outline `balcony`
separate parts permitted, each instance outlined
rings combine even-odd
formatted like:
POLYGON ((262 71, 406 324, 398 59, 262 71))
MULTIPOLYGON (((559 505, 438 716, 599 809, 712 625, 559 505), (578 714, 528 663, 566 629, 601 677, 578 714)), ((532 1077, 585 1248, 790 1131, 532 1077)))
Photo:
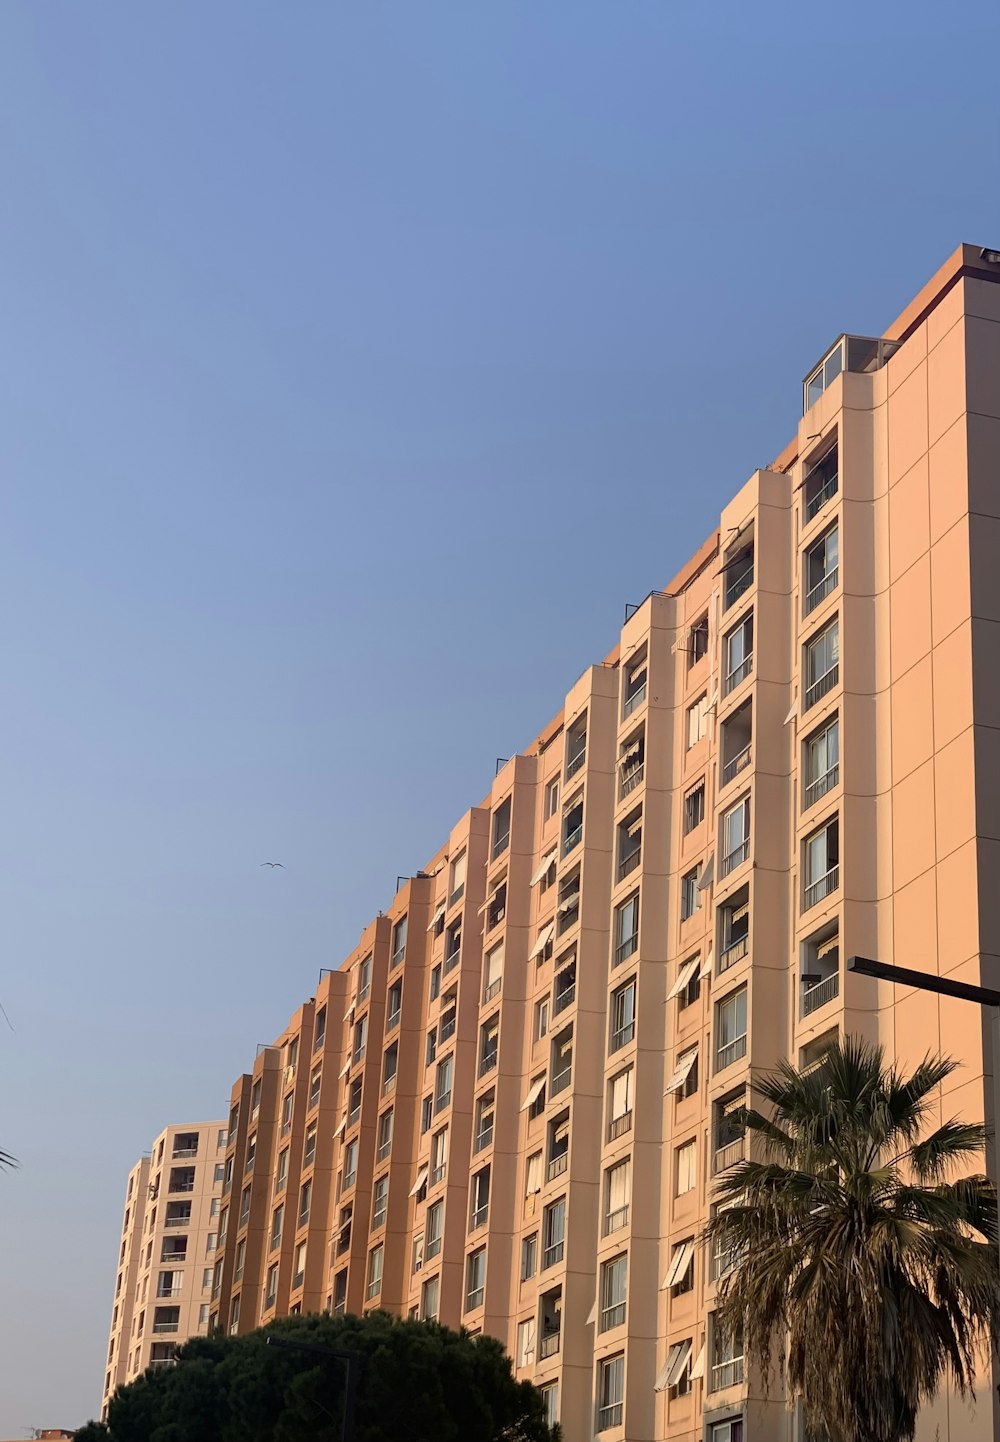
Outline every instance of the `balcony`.
POLYGON ((727 580, 725 594, 724 609, 727 610, 739 600, 754 584, 754 558, 752 550, 749 555, 735 560, 727 566, 727 580))
POLYGON ((811 495, 807 494, 805 505, 805 523, 810 522, 825 506, 832 497, 838 492, 839 479, 836 469, 832 475, 818 485, 811 495))
POLYGON ((619 883, 639 866, 641 858, 641 837, 640 842, 631 852, 624 855, 619 862, 616 879, 619 883))
POLYGON ((582 823, 574 826, 566 835, 563 842, 562 853, 564 857, 567 855, 579 845, 582 839, 583 826, 582 823))
POLYGON ((640 763, 629 771, 622 774, 619 791, 619 799, 623 799, 641 784, 644 779, 644 761, 640 763))
POLYGON ((485 988, 483 996, 483 1004, 488 1003, 500 993, 502 982, 502 978, 498 978, 492 982, 485 988))
POLYGON ((616 1118, 612 1118, 609 1124, 609 1142, 617 1139, 631 1130, 633 1122, 633 1113, 631 1109, 616 1118))
POLYGON ((559 1330, 543 1335, 540 1340, 539 1353, 542 1360, 558 1354, 560 1350, 561 1336, 561 1331, 559 1330))
POLYGON ((176 1160, 196 1157, 198 1150, 197 1146, 189 1146, 185 1147, 175 1147, 172 1153, 172 1159, 176 1160))
POLYGON ((630 689, 626 695, 623 706, 623 719, 627 719, 638 706, 646 699, 647 691, 647 678, 644 670, 641 681, 634 685, 630 685, 630 689))
POLYGON ((584 740, 583 746, 576 750, 573 755, 567 758, 565 776, 568 781, 571 778, 582 768, 585 763, 586 757, 586 745, 584 740))
POLYGON ((838 996, 839 992, 839 969, 818 982, 808 983, 804 977, 802 983, 802 1017, 808 1016, 838 996))
POLYGON ((716 1050, 716 1071, 720 1071, 742 1058, 746 1055, 747 1042, 746 1033, 716 1050))
POLYGON ((600 1406, 598 1410, 597 1431, 602 1431, 622 1426, 623 1416, 623 1402, 617 1402, 600 1406))
POLYGON ((881 368, 900 346, 901 342, 886 339, 844 334, 840 336, 833 346, 803 382, 803 415, 815 403, 842 372, 872 373, 881 368))
POLYGON ((839 762, 831 766, 820 776, 806 785, 803 795, 803 808, 807 809, 825 795, 839 783, 839 762))
POLYGON ((164 1222, 165 1228, 171 1228, 188 1227, 191 1223, 191 1216, 189 1212, 186 1216, 167 1217, 164 1222))
MULTIPOLYGON (((395 1010, 391 1011, 388 1016, 386 1022, 386 1030, 390 1031, 394 1029, 399 1025, 401 1018, 401 1007, 397 1006, 395 1010)), ((310 1097, 310 1105, 314 1099, 310 1097)))
POLYGON ((179 1324, 176 1320, 171 1322, 154 1322, 152 1330, 157 1334, 168 1334, 177 1333, 179 1329, 179 1324))
POLYGON ((710 1380, 710 1391, 716 1391, 721 1390, 741 1384, 744 1379, 744 1359, 740 1357, 728 1361, 712 1364, 710 1380))
POLYGON ((564 1174, 568 1167, 568 1149, 560 1154, 553 1156, 548 1163, 546 1177, 547 1181, 551 1181, 560 1175, 564 1174))
POLYGON ((477 1153, 484 1149, 492 1143, 494 1135, 494 1128, 492 1120, 489 1125, 482 1128, 478 1131, 475 1137, 473 1151, 477 1153))
MULTIPOLYGON (((446 1172, 446 1163, 442 1163, 431 1168, 429 1174, 429 1185, 432 1186, 437 1184, 444 1179, 446 1172)), ((431 1243, 428 1242, 428 1248, 431 1243)))
POLYGON ((834 566, 826 575, 806 592, 803 605, 803 614, 807 616, 836 588, 839 576, 839 566, 834 566))
POLYGON ((839 661, 835 663, 805 690, 803 710, 808 710, 837 685, 839 678, 839 661))
POLYGON ((721 866, 721 874, 724 878, 749 858, 749 837, 738 846, 722 857, 721 866))
POLYGON ((470 1230, 475 1230, 487 1224, 489 1212, 489 1204, 486 1203, 472 1210, 470 1221, 470 1230))
POLYGON ((745 1138, 741 1136, 716 1147, 713 1156, 713 1175, 718 1175, 732 1166, 744 1159, 745 1149, 745 1138))
POLYGON ((558 1071, 554 1072, 550 1080, 549 1088, 550 1096, 553 1096, 570 1086, 572 1078, 572 1063, 558 1071))
POLYGON ((751 746, 749 742, 737 755, 723 765, 721 786, 728 784, 750 765, 751 757, 751 746))
POLYGON ((839 884, 839 864, 829 869, 826 873, 810 884, 806 886, 803 899, 803 910, 808 910, 835 890, 839 884))
POLYGON ((384 1079, 381 1088, 381 1095, 383 1099, 388 1096, 395 1090, 396 1082, 396 1072, 384 1079))
POLYGON ((480 1079, 497 1067, 498 1050, 495 1045, 485 1052, 480 1062, 478 1075, 480 1079))
POLYGON ((177 1297, 182 1294, 182 1289, 180 1285, 173 1287, 158 1287, 156 1293, 156 1298, 164 1298, 177 1297))
POLYGON ((553 1003, 553 1014, 557 1015, 570 1006, 575 1001, 575 981, 561 991, 557 991, 553 1003))
POLYGON ((627 1226, 629 1215, 629 1205, 626 1204, 607 1213, 605 1219, 605 1236, 627 1226))
POLYGON ((751 652, 743 661, 726 675, 722 694, 727 695, 752 673, 753 665, 753 653, 751 652))
POLYGON ((624 1324, 626 1313, 626 1305, 624 1301, 601 1308, 600 1317, 600 1331, 604 1332, 624 1324))
POLYGON ((184 1251, 166 1251, 161 1253, 160 1262, 166 1264, 180 1264, 186 1262, 187 1258, 187 1253, 185 1249, 184 1251))
POLYGON ((745 935, 736 940, 720 952, 718 968, 720 975, 729 969, 747 956, 749 948, 749 935, 745 935))

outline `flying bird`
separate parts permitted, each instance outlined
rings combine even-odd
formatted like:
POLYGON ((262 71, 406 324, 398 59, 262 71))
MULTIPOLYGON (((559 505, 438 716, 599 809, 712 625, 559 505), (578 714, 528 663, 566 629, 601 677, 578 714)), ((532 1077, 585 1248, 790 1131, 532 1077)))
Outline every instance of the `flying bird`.
POLYGON ((285 869, 282 863, 276 863, 267 861, 260 864, 263 868, 265 866, 273 868, 278 868, 285 869))

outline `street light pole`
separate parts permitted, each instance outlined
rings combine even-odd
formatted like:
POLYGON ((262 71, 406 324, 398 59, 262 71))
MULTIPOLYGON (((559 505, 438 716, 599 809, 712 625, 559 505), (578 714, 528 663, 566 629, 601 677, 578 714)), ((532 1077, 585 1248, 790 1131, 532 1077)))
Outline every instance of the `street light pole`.
POLYGON ((347 1368, 344 1408, 341 1433, 341 1442, 353 1442, 357 1384, 360 1371, 365 1361, 365 1354, 357 1351, 331 1348, 298 1341, 287 1337, 270 1334, 267 1338, 267 1345, 337 1358, 346 1362, 347 1368))

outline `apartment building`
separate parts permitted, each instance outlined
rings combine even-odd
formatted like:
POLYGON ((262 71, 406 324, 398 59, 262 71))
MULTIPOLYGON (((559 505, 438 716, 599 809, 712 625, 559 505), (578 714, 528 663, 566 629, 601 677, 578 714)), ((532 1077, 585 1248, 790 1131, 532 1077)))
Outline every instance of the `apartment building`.
MULTIPOLYGON (((943 1112, 982 1119, 989 1068, 978 1018, 956 1003, 847 974, 844 959, 855 952, 990 986, 1000 984, 1000 916, 993 879, 1000 841, 1000 258, 962 246, 882 337, 840 336, 806 375, 796 439, 736 491, 710 537, 667 587, 629 610, 616 651, 578 678, 559 713, 524 752, 500 764, 487 794, 394 898, 232 1090, 209 1323, 240 1333, 290 1311, 387 1309, 499 1336, 570 1442, 805 1442, 796 1416, 745 1367, 742 1343, 714 1323, 715 1290, 732 1260, 701 1243, 717 1177, 745 1153, 733 1119, 756 1076, 786 1057, 808 1065, 844 1032, 880 1040, 903 1067, 938 1049, 964 1061, 942 1098, 943 1112)), ((972 1407, 943 1396, 922 1424, 921 1438, 952 1442, 1000 1436, 988 1378, 972 1407)))
POLYGON ((166 1128, 131 1169, 127 1182, 102 1402, 102 1417, 114 1392, 150 1367, 171 1363, 177 1346, 187 1338, 207 1332, 213 1267, 217 1245, 226 1137, 225 1122, 204 1122, 166 1128))

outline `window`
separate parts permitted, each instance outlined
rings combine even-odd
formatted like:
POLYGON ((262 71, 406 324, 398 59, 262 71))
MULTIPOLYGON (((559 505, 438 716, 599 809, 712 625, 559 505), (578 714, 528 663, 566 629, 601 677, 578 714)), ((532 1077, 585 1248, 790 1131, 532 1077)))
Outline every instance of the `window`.
POLYGON ((376 1179, 373 1189, 372 1219, 371 1224, 373 1230, 382 1226, 385 1222, 387 1213, 389 1186, 389 1176, 383 1176, 376 1179))
POLYGON ((740 1088, 713 1103, 713 1141, 714 1149, 713 1170, 716 1175, 744 1157, 744 1140, 743 1115, 746 1104, 746 1089, 740 1088))
POLYGON ((803 486, 804 496, 804 522, 809 523, 838 491, 839 453, 836 443, 817 460, 808 465, 803 486))
POLYGON ((251 1120, 255 1120, 259 1113, 262 1088, 262 1079, 258 1077, 254 1082, 251 1090, 250 1103, 250 1114, 251 1120))
POLYGON ((429 1130, 432 1123, 433 1115, 433 1096, 428 1096, 422 1099, 421 1108, 421 1136, 429 1130))
POLYGON ((627 718, 645 699, 647 692, 647 678, 648 670, 646 649, 644 645, 639 654, 629 659, 624 665, 623 718, 627 718))
POLYGON ((266 1310, 273 1308, 276 1301, 276 1297, 278 1273, 278 1264, 275 1263, 270 1266, 266 1274, 264 1308, 266 1310))
POLYGON ((804 881, 803 910, 813 907, 839 886, 839 818, 834 817, 805 840, 804 847, 804 881))
POLYGON ((540 1192, 542 1186, 543 1164, 543 1153, 539 1151, 532 1154, 526 1159, 525 1170, 525 1197, 532 1196, 540 1192))
POLYGON ((303 1240, 296 1246, 294 1259, 292 1289, 300 1287, 304 1281, 304 1274, 308 1240, 303 1240))
POLYGON ((696 1141, 692 1139, 675 1149, 676 1196, 684 1195, 692 1191, 696 1184, 696 1141))
POLYGON ((801 1012, 803 1017, 809 1016, 839 994, 839 937, 836 922, 811 937, 803 944, 801 983, 801 1012))
POLYGON ((639 866, 641 855, 642 833, 642 808, 640 805, 619 823, 617 829, 617 856, 618 860, 616 877, 619 882, 639 866))
POLYGON ((721 1070, 745 1056, 747 1031, 747 987, 743 986, 718 1002, 716 1006, 716 1071, 721 1070))
POLYGON ((811 1071, 817 1068, 821 1065, 829 1051, 838 1044, 839 1038, 838 1030, 833 1028, 802 1048, 800 1052, 800 1069, 803 1073, 811 1071))
POLYGON ((555 778, 546 785, 544 795, 544 817, 546 821, 552 818, 558 811, 560 786, 559 779, 555 778))
POLYGON ((579 845, 582 839, 584 811, 584 796, 582 790, 577 793, 564 810, 562 825, 562 855, 565 856, 579 845))
POLYGON ((635 1033, 636 999, 636 983, 634 978, 616 990, 611 995, 610 1016, 609 1055, 632 1041, 635 1033))
POLYGON ((624 1354, 620 1353, 613 1357, 598 1362, 598 1402, 596 1430, 599 1432, 621 1426, 623 1418, 624 1371, 624 1354))
POLYGON ((460 915, 457 920, 450 924, 446 931, 444 969, 445 975, 453 970, 459 963, 461 955, 462 922, 460 915))
POLYGON ((496 809, 493 814, 492 827, 491 860, 494 860, 507 850, 510 842, 511 814, 511 799, 509 795, 496 809))
POLYGON ((473 1152, 477 1153, 492 1143, 494 1133, 495 1113, 495 1090, 492 1088, 477 1099, 476 1103, 473 1152))
POLYGON ((699 1000, 702 963, 700 956, 696 955, 681 964, 675 983, 668 993, 667 1000, 678 999, 678 1009, 682 1011, 699 1000))
POLYGON ((364 1016, 355 1023, 353 1037, 352 1064, 357 1064, 364 1056, 366 1048, 368 1018, 364 1016))
POLYGON ((307 1127, 305 1135, 303 1162, 303 1166, 308 1166, 314 1161, 315 1157, 317 1138, 318 1124, 314 1122, 307 1127))
POLYGON ((280 1243, 283 1225, 284 1208, 284 1204, 279 1204, 274 1210, 272 1214, 270 1238, 270 1247, 273 1251, 280 1243))
POLYGON ((533 1013, 533 1039, 536 1043, 547 1035, 549 1029, 550 1009, 550 996, 545 996, 534 1004, 533 1013))
POLYGON ((691 629, 689 634, 688 661, 689 668, 693 666, 707 654, 709 638, 709 619, 707 614, 701 617, 691 629))
POLYGON ((575 999, 576 967, 575 953, 569 953, 567 957, 562 958, 554 979, 554 991, 553 1012, 557 1015, 571 1005, 575 999))
POLYGON ((619 758, 619 799, 623 799, 640 785, 644 778, 645 743, 644 728, 641 729, 621 744, 619 758))
POLYGON ((806 688, 804 698, 803 710, 810 708, 835 686, 839 678, 839 619, 834 620, 805 645, 804 679, 806 688))
POLYGON ((238 1281, 242 1279, 245 1263, 246 1243, 246 1239, 240 1239, 237 1244, 234 1263, 234 1281, 238 1281))
POLYGON ((701 901, 701 896, 699 884, 702 868, 700 864, 682 876, 681 884, 681 921, 687 920, 700 909, 701 901))
POLYGON ((440 992, 442 977, 442 966, 439 962, 432 970, 430 974, 429 995, 429 1000, 433 1001, 439 996, 440 992))
POLYGON ((386 1029, 391 1030, 399 1024, 401 1016, 402 980, 397 980, 389 989, 387 999, 387 1008, 386 1029))
POLYGON ((730 898, 721 909, 721 917, 719 971, 720 975, 747 956, 749 949, 750 910, 748 886, 744 886, 730 898))
POLYGON ((257 1134, 255 1133, 248 1138, 244 1171, 252 1168, 255 1160, 257 1140, 257 1134))
POLYGON ((355 1001, 359 1004, 366 999, 370 991, 372 964, 372 957, 369 955, 358 964, 357 973, 357 991, 355 1001))
POLYGON ((677 1059, 675 1070, 667 1086, 667 1092, 675 1095, 679 1102, 695 1094, 698 1089, 698 1047, 694 1046, 680 1053, 677 1059))
POLYGON ((706 693, 687 709, 687 746, 689 750, 703 739, 707 732, 708 699, 706 693))
POLYGON ((804 558, 804 582, 803 615, 809 615, 837 586, 839 571, 839 531, 836 523, 806 550, 804 558))
POLYGON ((439 1308, 440 1282, 439 1277, 434 1277, 425 1282, 421 1290, 421 1319, 426 1320, 437 1320, 439 1308))
MULTIPOLYGON (((239 1222, 240 1227, 248 1221, 250 1214, 252 1190, 251 1185, 247 1185, 243 1190, 241 1196, 241 1200, 239 1222)), ((287 1149, 282 1155, 285 1160, 285 1166, 287 1172, 287 1149)))
POLYGON ((725 650, 723 695, 727 695, 751 674, 753 663, 753 613, 751 612, 732 630, 726 635, 724 644, 725 650))
POLYGON ((447 1157, 448 1127, 444 1127, 433 1135, 431 1142, 431 1161, 430 1184, 435 1185, 443 1179, 446 1171, 447 1157))
POLYGON ((687 835, 703 822, 705 818, 705 783, 703 779, 684 796, 684 820, 683 824, 684 834, 687 835))
POLYGON ((637 890, 617 907, 614 914, 614 955, 613 964, 618 965, 634 954, 638 946, 639 894, 637 890))
POLYGON ((522 1239, 521 1248, 520 1281, 529 1280, 537 1272, 538 1260, 538 1233, 535 1232, 522 1239))
POLYGON ((303 1225, 308 1219, 310 1214, 313 1183, 311 1179, 305 1181, 300 1188, 299 1201, 298 1226, 303 1225))
POLYGON ((313 1047, 314 1051, 319 1049, 323 1045, 326 1033, 327 1015, 327 1009, 324 1005, 316 1014, 313 1047))
POLYGON ((432 1064, 436 1058, 437 1052, 437 1029, 435 1025, 427 1034, 425 1048, 425 1066, 432 1064))
POLYGON ((484 983, 483 996, 483 1003, 486 1004, 497 996, 501 990, 504 950, 502 941, 491 948, 484 957, 483 976, 484 983))
POLYGON ((470 1311, 482 1306, 484 1301, 485 1276, 486 1272, 486 1250, 485 1245, 472 1253, 467 1257, 465 1310, 470 1311))
POLYGON ((480 1028, 479 1067, 479 1077, 483 1076, 496 1067, 498 1056, 499 1016, 494 1016, 480 1028))
POLYGON ((283 1098, 281 1117, 281 1133, 283 1137, 289 1133, 291 1128, 294 1102, 294 1093, 290 1092, 283 1098))
POLYGON ((390 1108, 381 1114, 378 1120, 377 1147, 377 1160, 381 1161, 387 1158, 391 1150, 393 1130, 393 1110, 390 1108))
POLYGON ((581 881, 580 867, 576 866, 570 875, 562 878, 559 885, 559 899, 557 908, 558 930, 560 937, 579 920, 581 881))
POLYGON ((429 1259, 439 1254, 441 1250, 443 1231, 443 1214, 444 1202, 439 1200, 427 1207, 425 1222, 425 1241, 424 1248, 426 1257, 429 1259))
MULTIPOLYGON (((385 1051, 383 1055, 382 1074, 382 1096, 386 1095, 394 1089, 398 1067, 398 1041, 394 1041, 385 1051)), ((446 1062, 450 1062, 452 1058, 448 1058, 446 1062)))
POLYGON ((344 1150, 343 1179, 345 1188, 352 1186, 356 1179, 359 1145, 358 1140, 355 1138, 347 1144, 344 1150))
POLYGON ((540 1356, 544 1359, 557 1354, 560 1348, 562 1300, 561 1288, 557 1288, 542 1295, 540 1299, 541 1333, 540 1356))
POLYGON ((670 1290, 673 1297, 692 1291, 694 1283, 694 1256, 696 1243, 694 1238, 689 1238, 673 1246, 669 1267, 663 1285, 670 1290))
POLYGON ((470 1212, 470 1231, 485 1225, 488 1219, 489 1209, 491 1167, 487 1165, 472 1176, 470 1212))
POLYGON ((723 827, 721 875, 726 876, 748 859, 750 843, 750 797, 745 796, 725 813, 723 819, 723 827))
POLYGON ((392 933, 392 942, 389 966, 390 970, 403 961, 406 943, 408 918, 404 915, 395 923, 392 933))
POLYGON ((542 1234, 543 1253, 542 1258, 543 1270, 563 1260, 565 1239, 565 1220, 566 1202, 564 1196, 545 1207, 543 1211, 542 1234))
POLYGON ((805 740, 803 748, 804 787, 803 794, 803 810, 817 801, 837 784, 839 777, 839 719, 835 717, 805 740))
POLYGON ((225 1176, 225 1163, 217 1163, 214 1168, 214 1185, 219 1186, 223 1183, 225 1176))
POLYGON ((550 1121, 548 1128, 548 1157, 546 1179, 552 1181, 567 1170, 570 1139, 570 1112, 566 1110, 550 1121))
POLYGON ((728 556, 724 567, 725 585, 724 610, 728 609, 748 591, 754 582, 754 549, 752 542, 748 545, 740 545, 728 556))
POLYGON ((710 1390, 715 1391, 734 1386, 742 1382, 744 1377, 744 1352, 742 1335, 732 1334, 722 1327, 717 1316, 712 1316, 710 1323, 710 1330, 712 1338, 712 1362, 710 1378, 710 1390))
POLYGON ((554 1096, 559 1092, 571 1085, 572 1077, 573 1045, 573 1026, 572 1023, 552 1039, 551 1052, 549 1095, 554 1096))
MULTIPOLYGON (((553 1429, 558 1424, 558 1383, 551 1383, 538 1388, 540 1393, 543 1404, 543 1414, 546 1425, 553 1429)), ((741 1442, 741 1439, 734 1439, 734 1442, 741 1442)))
POLYGON ((572 724, 567 733, 566 742, 566 759, 565 774, 568 781, 584 765, 586 757, 587 729, 587 719, 585 715, 572 724))
POLYGON ((516 1364, 518 1368, 524 1368, 534 1363, 535 1357, 536 1327, 536 1319, 533 1317, 520 1322, 517 1327, 516 1364))
POLYGON ((607 1262, 601 1267, 600 1292, 599 1331, 603 1332, 624 1324, 626 1312, 627 1256, 623 1253, 607 1262))
POLYGON ((609 1119, 608 1138, 611 1142, 631 1129, 633 1105, 633 1070, 630 1066, 612 1078, 608 1090, 608 1109, 609 1119))
POLYGON ((434 1103, 435 1113, 439 1112, 451 1103, 452 1091, 454 1059, 453 1055, 449 1055, 438 1064, 436 1074, 434 1103))
POLYGON ((449 870, 449 882, 448 905, 453 905, 463 896, 465 889, 467 869, 467 853, 464 849, 458 856, 451 860, 449 870))
POLYGON ((604 1234, 608 1235, 626 1226, 628 1222, 631 1192, 631 1157, 627 1157, 609 1168, 605 1173, 604 1200, 604 1234))
POLYGON ((381 1290, 383 1269, 384 1251, 383 1245, 380 1243, 368 1253, 366 1296, 370 1301, 377 1296, 381 1290))
POLYGON ((742 1418, 733 1418, 711 1424, 709 1442, 744 1442, 743 1425, 742 1418))

